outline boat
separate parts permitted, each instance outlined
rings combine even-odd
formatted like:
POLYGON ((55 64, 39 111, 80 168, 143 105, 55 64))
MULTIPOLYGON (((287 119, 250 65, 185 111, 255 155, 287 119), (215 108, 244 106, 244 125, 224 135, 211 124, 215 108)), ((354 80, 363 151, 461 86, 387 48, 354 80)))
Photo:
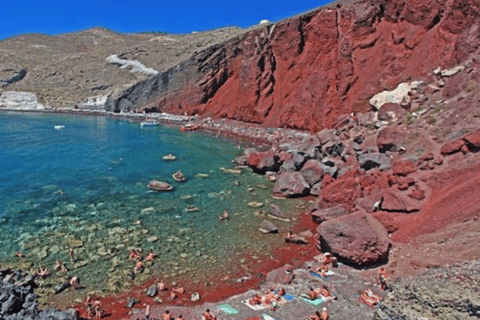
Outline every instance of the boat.
POLYGON ((173 179, 178 182, 182 182, 186 180, 186 179, 184 175, 181 171, 182 170, 178 170, 177 172, 172 175, 173 179))
POLYGON ((162 159, 166 161, 173 161, 177 159, 178 158, 174 155, 172 154, 168 154, 162 157, 162 159))
POLYGON ((194 124, 190 123, 189 123, 185 125, 180 127, 180 131, 183 132, 189 131, 193 131, 198 129, 198 126, 194 124))
POLYGON ((174 189, 170 184, 156 180, 149 181, 148 188, 155 191, 171 191, 174 189))
POLYGON ((54 128, 56 130, 60 130, 66 127, 63 125, 55 125, 54 128))
POLYGON ((159 122, 155 120, 148 120, 141 122, 141 127, 151 127, 158 126, 159 124, 159 122))
POLYGON ((190 205, 186 207, 185 210, 185 211, 190 212, 199 211, 201 210, 197 207, 192 205, 190 205))

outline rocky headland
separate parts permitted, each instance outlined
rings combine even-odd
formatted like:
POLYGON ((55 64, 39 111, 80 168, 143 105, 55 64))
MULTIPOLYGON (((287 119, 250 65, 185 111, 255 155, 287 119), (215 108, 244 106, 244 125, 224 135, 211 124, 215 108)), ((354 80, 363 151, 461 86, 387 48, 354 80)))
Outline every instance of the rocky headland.
MULTIPOLYGON (((313 261, 299 263, 290 271, 293 277, 287 281, 272 281, 274 285, 283 285, 295 296, 305 293, 309 286, 325 282, 336 288, 338 300, 326 303, 332 318, 365 319, 474 319, 479 317, 478 289, 480 252, 475 245, 480 239, 480 199, 476 196, 480 191, 480 112, 480 48, 480 5, 476 1, 443 0, 437 1, 366 0, 351 2, 340 2, 273 24, 266 24, 247 30, 227 29, 206 34, 201 46, 192 47, 198 36, 143 35, 127 36, 96 30, 61 37, 74 37, 85 53, 71 55, 62 62, 86 58, 92 47, 110 48, 97 57, 99 64, 91 67, 103 70, 104 77, 98 80, 81 75, 83 69, 65 78, 51 68, 51 77, 57 81, 83 81, 76 87, 60 86, 53 89, 43 87, 44 77, 32 82, 32 67, 19 61, 4 80, 0 105, 7 109, 40 109, 47 105, 53 111, 74 111, 119 114, 134 117, 160 117, 162 112, 174 115, 189 115, 181 121, 191 121, 201 130, 266 143, 260 148, 248 148, 233 162, 237 166, 248 166, 274 183, 273 196, 277 198, 310 197, 312 205, 305 214, 315 225, 304 237, 315 253, 331 252, 342 265, 328 281, 311 278, 308 270, 313 261), (358 295, 368 287, 384 298, 376 310, 359 303, 358 295), (385 266, 392 279, 387 293, 372 284, 378 266, 385 266), (157 44, 180 52, 176 61, 164 61, 153 53, 157 44), (115 43, 127 44, 133 49, 115 53, 115 43), (33 92, 17 98, 13 90, 33 92), (125 68, 141 71, 133 74, 125 68)), ((261 315, 245 308, 240 302, 254 293, 248 293, 225 300, 225 296, 206 306, 213 308, 226 301, 241 311, 239 315, 222 315, 222 319, 257 319, 261 315)), ((297 301, 269 314, 279 319, 305 317, 319 309, 297 301)), ((282 217, 273 208, 260 229, 275 232, 275 220, 282 217)), ((32 38, 23 36, 0 42, 1 50, 21 50, 11 46, 32 38)), ((206 305, 193 308, 173 307, 187 315, 197 316, 206 305)), ((43 43, 21 45, 22 50, 32 45, 53 49, 43 43)), ((153 308, 153 314, 161 314, 165 304, 153 308)), ((42 41, 53 42, 59 39, 39 36, 42 41)), ((263 280, 262 291, 273 285, 263 280)), ((70 62, 65 62, 65 70, 70 70, 70 62)), ((130 311, 132 319, 139 314, 130 311)))

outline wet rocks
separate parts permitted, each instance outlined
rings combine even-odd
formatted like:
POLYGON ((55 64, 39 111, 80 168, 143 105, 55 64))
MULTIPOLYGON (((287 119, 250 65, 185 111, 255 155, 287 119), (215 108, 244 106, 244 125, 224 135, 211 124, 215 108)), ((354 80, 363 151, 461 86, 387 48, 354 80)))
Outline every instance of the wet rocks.
POLYGON ((267 234, 268 233, 276 233, 278 232, 278 228, 271 222, 268 220, 263 220, 260 225, 259 228, 259 230, 263 233, 267 234))
POLYGON ((309 186, 300 172, 281 172, 277 177, 273 191, 275 195, 283 197, 295 197, 300 196, 307 195, 309 190, 309 186))
POLYGON ((387 231, 383 225, 370 215, 362 211, 358 211, 349 215, 323 222, 317 229, 319 243, 317 243, 323 252, 331 252, 338 256, 339 260, 354 266, 366 266, 383 262, 387 259, 390 246, 390 242, 387 231))

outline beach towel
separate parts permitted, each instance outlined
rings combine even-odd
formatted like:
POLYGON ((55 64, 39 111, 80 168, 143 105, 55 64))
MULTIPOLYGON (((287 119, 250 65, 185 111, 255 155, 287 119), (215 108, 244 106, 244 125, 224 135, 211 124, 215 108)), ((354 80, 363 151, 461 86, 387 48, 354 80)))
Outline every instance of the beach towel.
POLYGON ((263 319, 266 320, 276 320, 276 319, 267 314, 262 314, 263 319))
POLYGON ((223 304, 217 307, 229 315, 239 314, 239 311, 229 304, 223 304))
POLYGON ((247 301, 249 300, 243 300, 242 303, 243 303, 249 307, 253 310, 257 311, 260 310, 261 310, 268 308, 262 305, 263 304, 257 305, 252 305, 247 301))
POLYGON ((321 297, 323 298, 318 298, 314 300, 312 300, 302 297, 299 298, 315 306, 317 306, 321 304, 327 300, 328 299, 321 297))
MULTIPOLYGON (((321 275, 316 273, 313 271, 309 271, 310 274, 316 277, 321 278, 323 279, 321 275)), ((328 276, 324 279, 327 279, 329 275, 330 276, 336 274, 333 271, 329 270, 325 273, 328 276)))
POLYGON ((295 298, 295 296, 287 294, 285 294, 282 298, 286 300, 288 302, 293 301, 295 298))

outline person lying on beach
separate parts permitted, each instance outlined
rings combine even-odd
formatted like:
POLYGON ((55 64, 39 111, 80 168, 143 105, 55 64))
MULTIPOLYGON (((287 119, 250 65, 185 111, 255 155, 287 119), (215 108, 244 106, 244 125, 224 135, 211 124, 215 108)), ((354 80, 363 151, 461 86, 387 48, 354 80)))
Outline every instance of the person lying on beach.
POLYGON ((332 268, 337 268, 338 266, 338 259, 335 257, 333 257, 332 256, 331 261, 332 268))
POLYGON ((286 293, 284 288, 283 287, 279 287, 281 288, 278 288, 277 293, 278 296, 283 297, 286 293))
POLYGON ((178 298, 178 294, 173 290, 172 291, 170 294, 170 300, 174 300, 178 298))
POLYGON ((50 273, 46 267, 44 270, 40 264, 39 269, 37 272, 37 275, 41 277, 41 278, 45 278, 51 275, 50 274, 50 273))
POLYGON ((380 296, 374 294, 370 289, 365 289, 365 290, 361 295, 360 294, 359 301, 363 302, 369 306, 371 307, 375 307, 377 303, 381 301, 381 297, 378 297, 380 296))
POLYGON ((319 311, 316 311, 314 315, 312 315, 307 319, 310 320, 321 320, 321 316, 319 311))
POLYGON ((175 293, 179 294, 183 294, 185 291, 184 287, 180 287, 172 289, 175 293))
POLYGON ((307 295, 310 300, 314 300, 318 298, 318 292, 316 291, 312 288, 310 288, 308 293, 307 295))
POLYGON ((248 303, 253 306, 258 305, 260 305, 262 302, 262 297, 260 295, 256 294, 253 297, 248 300, 248 303))
POLYGON ((329 315, 326 308, 322 308, 322 312, 320 316, 320 320, 329 320, 329 315))

